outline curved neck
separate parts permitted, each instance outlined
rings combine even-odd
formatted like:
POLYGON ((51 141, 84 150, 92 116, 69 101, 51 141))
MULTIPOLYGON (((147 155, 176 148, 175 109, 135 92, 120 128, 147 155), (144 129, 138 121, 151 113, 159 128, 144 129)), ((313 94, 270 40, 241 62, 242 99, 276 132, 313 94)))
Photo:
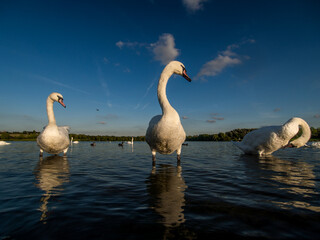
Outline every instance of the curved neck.
POLYGON ((307 143, 311 136, 311 131, 309 126, 303 119, 299 118, 293 118, 289 120, 284 126, 287 126, 288 129, 292 129, 288 132, 290 132, 290 138, 294 137, 299 131, 299 128, 301 128, 302 132, 301 136, 294 140, 290 142, 293 145, 297 147, 299 147, 303 146, 307 143))
POLYGON ((49 97, 47 99, 47 109, 48 123, 49 125, 52 124, 56 125, 56 122, 53 110, 53 105, 54 101, 49 97))
POLYGON ((166 68, 165 68, 161 74, 158 85, 157 96, 158 94, 158 100, 162 110, 162 114, 165 115, 172 113, 176 113, 176 112, 169 102, 166 95, 166 89, 167 83, 169 79, 173 73, 173 71, 166 68))

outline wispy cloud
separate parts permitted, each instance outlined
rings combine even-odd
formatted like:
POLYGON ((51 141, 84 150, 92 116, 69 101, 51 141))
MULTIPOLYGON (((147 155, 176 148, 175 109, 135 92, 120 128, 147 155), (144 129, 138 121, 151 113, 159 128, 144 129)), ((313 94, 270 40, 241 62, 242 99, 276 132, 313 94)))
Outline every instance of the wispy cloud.
POLYGON ((107 106, 110 108, 112 107, 112 103, 110 101, 109 96, 110 98, 110 93, 109 88, 107 82, 103 76, 103 73, 99 64, 97 64, 97 72, 98 78, 101 88, 103 91, 106 97, 107 106))
MULTIPOLYGON (((138 104, 135 104, 137 105, 133 108, 136 109, 140 108, 141 104, 141 103, 145 98, 148 94, 150 90, 154 85, 156 83, 157 79, 155 78, 150 84, 147 88, 144 95, 143 95, 138 104)), ((145 104, 142 108, 142 110, 146 108, 149 104, 148 102, 147 104, 145 104)))
POLYGON ((32 77, 39 80, 49 83, 65 88, 70 89, 70 90, 79 92, 87 95, 92 95, 89 92, 76 88, 60 82, 54 80, 50 78, 39 75, 31 75, 31 77, 32 77))
POLYGON ((204 80, 204 77, 213 77, 221 73, 225 68, 240 64, 244 61, 242 60, 250 57, 246 56, 240 56, 236 53, 233 51, 238 48, 242 45, 246 43, 253 43, 256 41, 252 39, 248 39, 241 42, 237 44, 232 44, 228 46, 227 46, 226 50, 220 52, 217 57, 210 61, 204 64, 195 78, 195 80, 200 79, 204 80))
POLYGON ((100 121, 96 124, 99 124, 104 125, 108 123, 104 121, 100 121))
POLYGON ((118 119, 118 115, 112 114, 106 114, 108 115, 100 116, 99 117, 100 119, 109 120, 113 120, 118 119))
POLYGON ((217 120, 221 120, 219 121, 226 119, 223 117, 213 117, 213 119, 217 120))
POLYGON ((188 117, 187 116, 183 116, 182 119, 188 119, 188 117))
POLYGON ((214 123, 217 121, 215 120, 221 121, 225 119, 224 117, 219 117, 217 116, 221 114, 217 113, 210 113, 210 119, 208 120, 206 120, 206 122, 210 123, 214 123))
POLYGON ((276 108, 272 111, 277 112, 281 111, 281 109, 280 108, 276 108))
POLYGON ((161 62, 161 64, 165 65, 169 62, 173 60, 179 55, 179 51, 175 46, 175 40, 172 34, 167 33, 163 33, 165 34, 160 35, 158 41, 154 43, 144 43, 134 42, 126 41, 128 42, 119 41, 115 44, 120 49, 122 49, 126 47, 132 49, 133 49, 138 53, 140 53, 136 50, 139 48, 143 48, 147 49, 152 52, 153 56, 153 58, 157 61, 161 62))
POLYGON ((116 46, 120 48, 121 49, 125 47, 132 48, 133 50, 133 48, 145 46, 145 44, 144 43, 134 42, 126 41, 128 42, 119 41, 117 43, 116 41, 116 46))
POLYGON ((315 113, 314 118, 318 118, 316 119, 320 118, 320 114, 316 114, 315 113))
POLYGON ((206 120, 207 123, 216 123, 216 120, 213 120, 209 119, 211 120, 206 120))
POLYGON ((184 5, 189 12, 193 12, 192 13, 197 11, 203 9, 203 3, 207 1, 208 0, 182 0, 183 5, 184 5))

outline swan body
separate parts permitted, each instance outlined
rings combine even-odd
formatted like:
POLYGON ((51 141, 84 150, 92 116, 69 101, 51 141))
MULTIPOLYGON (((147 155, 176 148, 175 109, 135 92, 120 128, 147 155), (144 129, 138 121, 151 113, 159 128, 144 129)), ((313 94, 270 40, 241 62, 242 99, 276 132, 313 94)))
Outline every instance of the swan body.
POLYGON ((12 144, 4 141, 0 141, 0 145, 9 145, 12 144))
POLYGON ((131 141, 127 141, 127 144, 129 144, 133 145, 133 136, 131 141))
POLYGON ((180 160, 181 148, 182 144, 186 138, 186 134, 181 123, 179 115, 176 111, 170 104, 166 96, 166 86, 168 81, 172 74, 177 74, 182 76, 190 82, 191 80, 186 73, 184 65, 180 62, 176 61, 172 61, 166 66, 162 72, 159 80, 157 92, 158 96, 158 100, 162 110, 162 115, 158 115, 153 117, 149 122, 149 126, 146 133, 146 141, 149 145, 152 152, 153 160, 155 160, 156 151, 162 154, 170 154, 176 151, 178 160, 180 160))
POLYGON ((311 136, 310 126, 301 118, 294 117, 288 120, 284 125, 280 126, 270 126, 261 128, 248 133, 241 142, 232 142, 246 154, 263 155, 267 155, 271 154, 281 148, 286 147, 294 147, 298 148, 303 146, 307 143, 311 136), (289 143, 290 139, 294 137, 299 131, 300 126, 302 130, 302 135, 298 138, 294 140, 289 143))
POLYGON ((78 141, 73 141, 73 137, 71 137, 70 144, 70 145, 74 144, 78 144, 80 142, 78 141))
POLYGON ((58 102, 64 107, 66 107, 63 102, 63 98, 61 94, 53 92, 49 95, 47 99, 47 106, 48 124, 43 130, 37 138, 37 143, 40 148, 40 156, 42 156, 44 151, 51 154, 58 154, 62 152, 66 155, 68 149, 70 144, 69 133, 69 126, 62 126, 58 127, 54 116, 53 107, 53 102, 58 102))

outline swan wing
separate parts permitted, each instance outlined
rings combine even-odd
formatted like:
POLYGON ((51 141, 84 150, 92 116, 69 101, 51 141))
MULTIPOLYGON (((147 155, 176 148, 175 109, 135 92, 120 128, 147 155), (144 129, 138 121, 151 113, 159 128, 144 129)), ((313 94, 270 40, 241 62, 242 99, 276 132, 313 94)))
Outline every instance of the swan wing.
POLYGON ((283 142, 279 136, 279 134, 282 128, 281 126, 270 126, 266 127, 263 127, 259 129, 255 130, 251 132, 246 135, 245 136, 241 142, 234 142, 234 144, 246 153, 249 154, 269 154, 277 150, 283 146, 283 142))
POLYGON ((70 127, 68 126, 60 126, 59 128, 58 126, 58 131, 59 131, 61 135, 68 135, 70 131, 70 127))
POLYGON ((162 116, 163 115, 157 115, 155 116, 150 120, 148 128, 146 132, 146 140, 149 145, 150 145, 152 139, 153 133, 153 131, 158 122, 161 120, 162 116))

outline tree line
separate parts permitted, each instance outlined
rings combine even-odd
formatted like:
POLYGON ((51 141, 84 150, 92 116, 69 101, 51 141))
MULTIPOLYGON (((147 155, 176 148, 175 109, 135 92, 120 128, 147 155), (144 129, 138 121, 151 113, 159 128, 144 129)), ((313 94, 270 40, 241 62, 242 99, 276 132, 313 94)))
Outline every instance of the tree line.
MULTIPOLYGON (((187 136, 186 141, 241 141, 245 135, 255 129, 253 128, 249 129, 235 129, 231 131, 225 132, 221 132, 217 134, 202 134, 190 136, 187 136)), ((74 141, 131 141, 132 136, 116 136, 98 135, 92 136, 94 135, 78 134, 70 134, 70 138, 73 138, 74 141)), ((0 132, 0 140, 23 141, 35 141, 40 132, 34 131, 13 132, 9 132, 5 131, 0 132)), ((310 127, 312 135, 310 141, 320 141, 320 128, 316 128, 310 127)), ((132 138, 135 141, 145 141, 145 136, 136 136, 132 138)), ((298 133, 296 137, 300 135, 298 133)))

